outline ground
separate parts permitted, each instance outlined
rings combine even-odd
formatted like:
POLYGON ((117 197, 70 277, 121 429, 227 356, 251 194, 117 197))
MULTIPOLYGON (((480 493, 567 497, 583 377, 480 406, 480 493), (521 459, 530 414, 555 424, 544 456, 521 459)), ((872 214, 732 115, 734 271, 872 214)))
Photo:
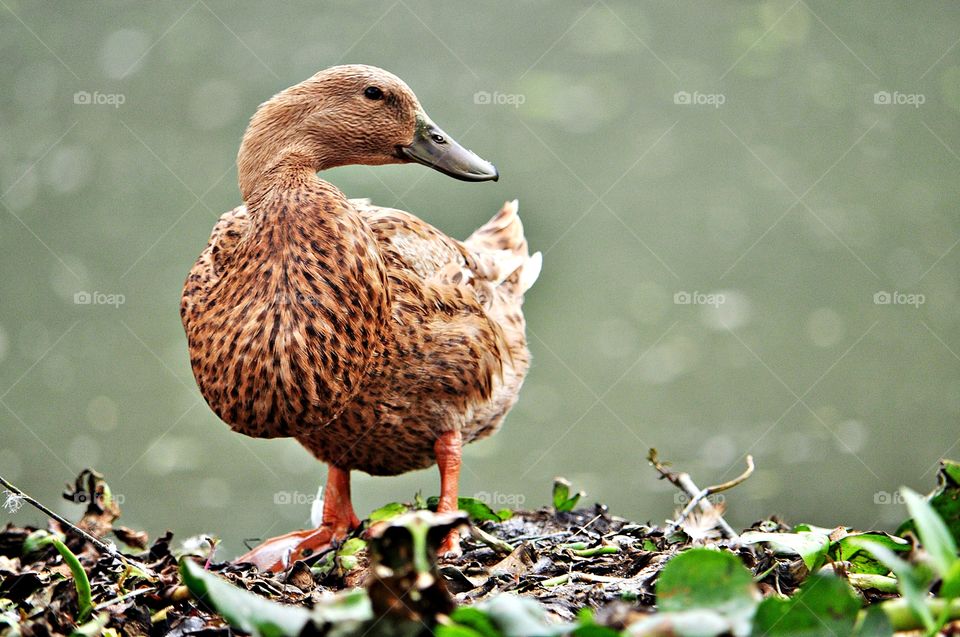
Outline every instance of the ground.
MULTIPOLYGON (((792 528, 777 519, 764 520, 731 537, 724 537, 721 513, 707 505, 664 529, 613 516, 602 504, 571 510, 579 501, 563 480, 554 485, 554 506, 534 511, 495 511, 470 498, 460 501, 472 521, 462 557, 435 559, 435 539, 422 546, 413 541, 417 525, 442 531, 452 522, 447 517, 403 512, 429 509, 431 500, 383 506, 346 542, 276 574, 262 573, 252 566, 217 561, 214 539, 195 537, 177 543, 172 532, 151 541, 144 534, 118 525, 120 511, 101 475, 85 470, 63 496, 87 504, 86 514, 76 524, 52 518, 46 530, 8 526, 0 532, 0 636, 68 634, 82 627, 82 635, 181 635, 246 632, 277 635, 231 613, 231 604, 250 607, 252 597, 231 598, 235 589, 301 609, 315 609, 312 621, 303 614, 289 620, 299 627, 314 625, 342 600, 334 594, 365 587, 373 619, 362 633, 391 613, 412 625, 412 634, 481 620, 464 615, 463 607, 480 608, 496 617, 505 594, 537 601, 518 613, 534 612, 545 626, 591 626, 609 631, 574 634, 615 635, 630 626, 631 634, 684 634, 683 622, 691 610, 711 613, 723 626, 715 634, 749 634, 749 621, 773 613, 775 625, 797 610, 775 606, 805 597, 807 607, 817 605, 811 589, 827 580, 843 582, 823 603, 849 603, 849 629, 869 616, 860 607, 884 608, 888 624, 877 635, 924 622, 921 613, 901 610, 898 584, 910 577, 940 596, 919 593, 928 606, 945 597, 944 622, 951 614, 950 577, 917 570, 911 574, 887 567, 882 550, 868 554, 856 544, 862 539, 882 545, 920 567, 937 548, 920 549, 913 529, 905 528, 903 539, 883 533, 838 529, 792 528), (636 632, 653 621, 671 621, 669 632, 636 632), (722 605, 701 593, 712 587, 720 591, 722 605), (417 550, 424 550, 426 566, 415 572, 417 550), (674 573, 660 577, 669 562, 674 573)), ((936 498, 956 503, 957 465, 949 463, 941 470, 941 486, 929 499, 953 532, 952 522, 936 498)), ((502 627, 487 633, 475 627, 446 635, 509 635, 502 627)), ((8 492, 8 506, 31 503, 29 496, 8 492)), ((956 543, 943 554, 956 560, 956 543)), ((913 515, 924 538, 922 516, 913 515)), ((262 611, 268 616, 278 607, 267 604, 262 611)), ((350 613, 332 616, 363 620, 350 613)))

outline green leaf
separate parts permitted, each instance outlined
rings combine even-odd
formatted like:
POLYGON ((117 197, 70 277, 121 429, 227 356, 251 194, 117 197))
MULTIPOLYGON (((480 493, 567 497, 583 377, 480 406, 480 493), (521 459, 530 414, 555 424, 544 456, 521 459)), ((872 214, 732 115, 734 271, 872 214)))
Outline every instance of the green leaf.
POLYGON ((354 555, 367 548, 367 542, 360 538, 350 538, 342 544, 338 550, 338 555, 354 555))
POLYGON ((21 637, 22 632, 20 624, 21 620, 20 615, 13 601, 5 598, 0 598, 0 633, 7 637, 21 637))
MULTIPOLYGON (((911 636, 917 633, 924 626, 917 621, 917 616, 904 598, 896 598, 884 601, 879 606, 889 620, 895 631, 910 631, 911 636)), ((941 620, 951 621, 960 620, 960 600, 949 601, 939 598, 930 597, 926 601, 929 613, 938 615, 941 620)), ((927 629, 926 635, 938 634, 938 627, 935 623, 932 628, 927 629)))
POLYGON ((787 600, 770 597, 760 604, 755 615, 752 635, 771 637, 833 637, 852 634, 861 604, 860 600, 843 580, 837 577, 816 574, 807 579, 795 595, 787 600))
POLYGON ((386 521, 405 513, 408 509, 407 505, 397 502, 392 502, 377 509, 370 513, 369 519, 372 523, 377 522, 386 521))
POLYGON ((939 594, 942 597, 946 599, 952 599, 960 597, 960 560, 954 562, 949 571, 944 575, 939 594))
POLYGON ((938 574, 943 577, 949 572, 957 558, 957 545, 946 525, 933 508, 921 495, 903 486, 901 490, 923 546, 931 557, 931 561, 938 574))
POLYGON ((938 474, 938 485, 935 491, 929 497, 930 504, 945 523, 956 543, 960 545, 960 463, 949 460, 942 460, 938 474))
POLYGON ((793 532, 813 532, 829 536, 835 530, 805 523, 801 523, 793 527, 793 532))
POLYGON ((53 534, 43 529, 39 529, 27 535, 23 542, 21 549, 22 554, 26 556, 39 551, 47 547, 53 545, 49 538, 55 535, 62 541, 65 537, 61 534, 53 534))
POLYGON ((658 608, 663 611, 711 610, 729 619, 734 627, 745 629, 760 597, 751 574, 736 556, 728 552, 699 548, 694 548, 679 554, 670 560, 660 573, 656 586, 658 608))
POLYGON ((826 557, 830 542, 828 536, 817 532, 781 533, 771 533, 750 531, 741 535, 740 539, 744 544, 766 543, 770 544, 776 552, 799 555, 802 559, 808 570, 812 572, 822 564, 826 557))
POLYGON ((539 603, 534 600, 509 594, 502 594, 476 605, 475 608, 485 614, 503 637, 551 637, 567 634, 571 629, 570 625, 553 624, 547 619, 545 610, 539 603))
POLYGON ((624 635, 651 636, 702 637, 726 637, 732 635, 747 635, 749 630, 749 617, 736 623, 715 610, 701 609, 683 611, 669 612, 661 612, 645 616, 630 624, 624 635))
POLYGON ((576 506, 579 500, 584 494, 582 491, 576 493, 571 496, 571 483, 567 480, 561 477, 557 477, 554 481, 552 497, 554 509, 558 512, 568 512, 573 510, 576 506))
POLYGON ((902 538, 881 532, 849 532, 839 539, 831 543, 829 554, 835 561, 847 561, 850 565, 847 570, 851 573, 882 575, 888 573, 889 569, 864 550, 860 540, 868 540, 884 546, 893 551, 910 551, 910 545, 908 541, 902 538))
MULTIPOLYGON (((451 614, 450 618, 460 626, 469 628, 472 635, 477 635, 480 637, 501 637, 501 634, 487 614, 477 608, 464 606, 456 608, 451 614)), ((438 631, 438 637, 443 637, 443 633, 438 631)))
POLYGON ((420 491, 417 491, 414 496, 413 508, 416 510, 423 510, 427 509, 427 505, 420 491))
POLYGON ((572 637, 619 637, 621 633, 611 628, 596 624, 594 620, 592 608, 586 607, 579 611, 576 618, 578 626, 571 634, 572 637))
MULTIPOLYGON (((490 521, 499 522, 502 518, 485 503, 479 499, 468 497, 458 497, 458 509, 466 512, 471 520, 475 522, 490 521)), ((431 496, 427 501, 427 505, 430 510, 436 511, 439 501, 438 496, 431 496)))
POLYGON ((577 628, 571 633, 572 637, 618 637, 622 634, 612 628, 593 624, 582 626, 577 628))
POLYGON ((354 589, 341 592, 330 598, 324 598, 310 611, 311 619, 315 625, 321 625, 325 623, 333 624, 338 626, 347 622, 359 623, 374 619, 370 600, 365 589, 354 589))
POLYGON ((208 605, 223 616, 228 623, 235 628, 255 636, 266 637, 297 637, 310 620, 310 613, 305 608, 280 604, 238 588, 219 577, 207 571, 187 557, 180 560, 180 572, 182 580, 194 596, 208 605))
POLYGON ((310 567, 312 574, 316 577, 324 577, 332 573, 336 564, 335 555, 332 553, 327 553, 321 557, 319 561, 310 567))
POLYGON ((357 555, 361 551, 367 548, 367 544, 363 539, 357 538, 350 538, 337 550, 337 561, 342 572, 344 572, 352 570, 357 567, 359 561, 357 555))
MULTIPOLYGON (((437 637, 487 637, 487 636, 469 627, 455 624, 456 625, 443 625, 437 626, 433 633, 437 637)), ((501 637, 500 633, 495 633, 493 637, 501 637)))
POLYGON ((887 547, 869 540, 858 540, 863 549, 867 550, 891 571, 896 575, 902 596, 916 617, 920 619, 929 632, 935 629, 936 623, 930 610, 926 603, 926 591, 918 570, 898 556, 887 547))
POLYGON ((569 481, 563 478, 557 477, 554 482, 552 496, 554 508, 559 509, 569 498, 571 485, 569 481))
POLYGON ((880 607, 875 605, 867 609, 866 613, 862 613, 855 628, 854 637, 893 637, 893 627, 885 612, 880 607))

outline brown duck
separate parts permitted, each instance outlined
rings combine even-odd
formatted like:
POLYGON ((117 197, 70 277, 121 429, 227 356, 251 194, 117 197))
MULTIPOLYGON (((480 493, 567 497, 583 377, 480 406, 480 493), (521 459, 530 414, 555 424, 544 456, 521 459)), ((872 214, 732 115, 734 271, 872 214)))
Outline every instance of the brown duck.
MULTIPOLYGON (((233 430, 255 437, 294 437, 329 467, 321 527, 272 538, 239 559, 274 571, 331 543, 359 524, 350 499, 349 471, 356 469, 375 475, 393 475, 438 464, 441 476, 440 511, 456 510, 462 444, 494 434, 515 401, 529 364, 522 307, 523 295, 540 274, 541 254, 529 256, 516 202, 507 203, 490 221, 461 243, 411 214, 348 198, 316 172, 347 164, 421 163, 455 178, 470 181, 497 180, 495 167, 458 144, 430 120, 405 82, 375 66, 346 65, 329 68, 271 98, 256 111, 243 138, 238 157, 239 183, 244 205, 222 215, 185 283, 181 308, 195 378, 208 404, 233 430)), ((444 552, 457 552, 460 537, 453 533, 444 544, 444 552)))

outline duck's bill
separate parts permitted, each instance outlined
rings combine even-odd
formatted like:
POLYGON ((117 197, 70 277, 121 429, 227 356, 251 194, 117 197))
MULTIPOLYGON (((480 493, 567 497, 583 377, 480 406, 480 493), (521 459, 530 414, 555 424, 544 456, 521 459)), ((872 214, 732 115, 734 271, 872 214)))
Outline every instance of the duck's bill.
POLYGON ((466 181, 496 181, 499 175, 494 165, 478 156, 455 141, 424 115, 417 117, 417 125, 412 143, 406 146, 398 146, 397 151, 399 158, 423 164, 449 176, 466 181))

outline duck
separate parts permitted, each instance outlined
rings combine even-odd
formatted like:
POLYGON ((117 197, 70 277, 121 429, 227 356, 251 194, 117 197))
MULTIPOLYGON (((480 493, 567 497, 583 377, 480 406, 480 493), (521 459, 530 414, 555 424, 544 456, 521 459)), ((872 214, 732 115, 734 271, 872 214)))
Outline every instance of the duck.
MULTIPOLYGON (((317 174, 337 166, 417 163, 468 183, 498 180, 495 166, 459 144, 430 119, 411 89, 397 75, 370 65, 340 65, 325 69, 272 97, 257 108, 243 136, 236 161, 242 204, 220 217, 184 284, 180 310, 194 377, 209 408, 234 431, 255 438, 293 438, 327 466, 321 525, 269 539, 236 559, 275 573, 340 541, 361 524, 351 504, 351 470, 388 477, 437 465, 440 475, 439 513, 457 511, 463 445, 493 435, 516 402, 530 363, 523 309, 524 296, 540 275, 542 254, 529 252, 516 200, 505 203, 491 219, 461 242, 412 214, 347 196, 317 174)), ((460 554, 460 534, 452 530, 441 545, 441 555, 460 554)))

